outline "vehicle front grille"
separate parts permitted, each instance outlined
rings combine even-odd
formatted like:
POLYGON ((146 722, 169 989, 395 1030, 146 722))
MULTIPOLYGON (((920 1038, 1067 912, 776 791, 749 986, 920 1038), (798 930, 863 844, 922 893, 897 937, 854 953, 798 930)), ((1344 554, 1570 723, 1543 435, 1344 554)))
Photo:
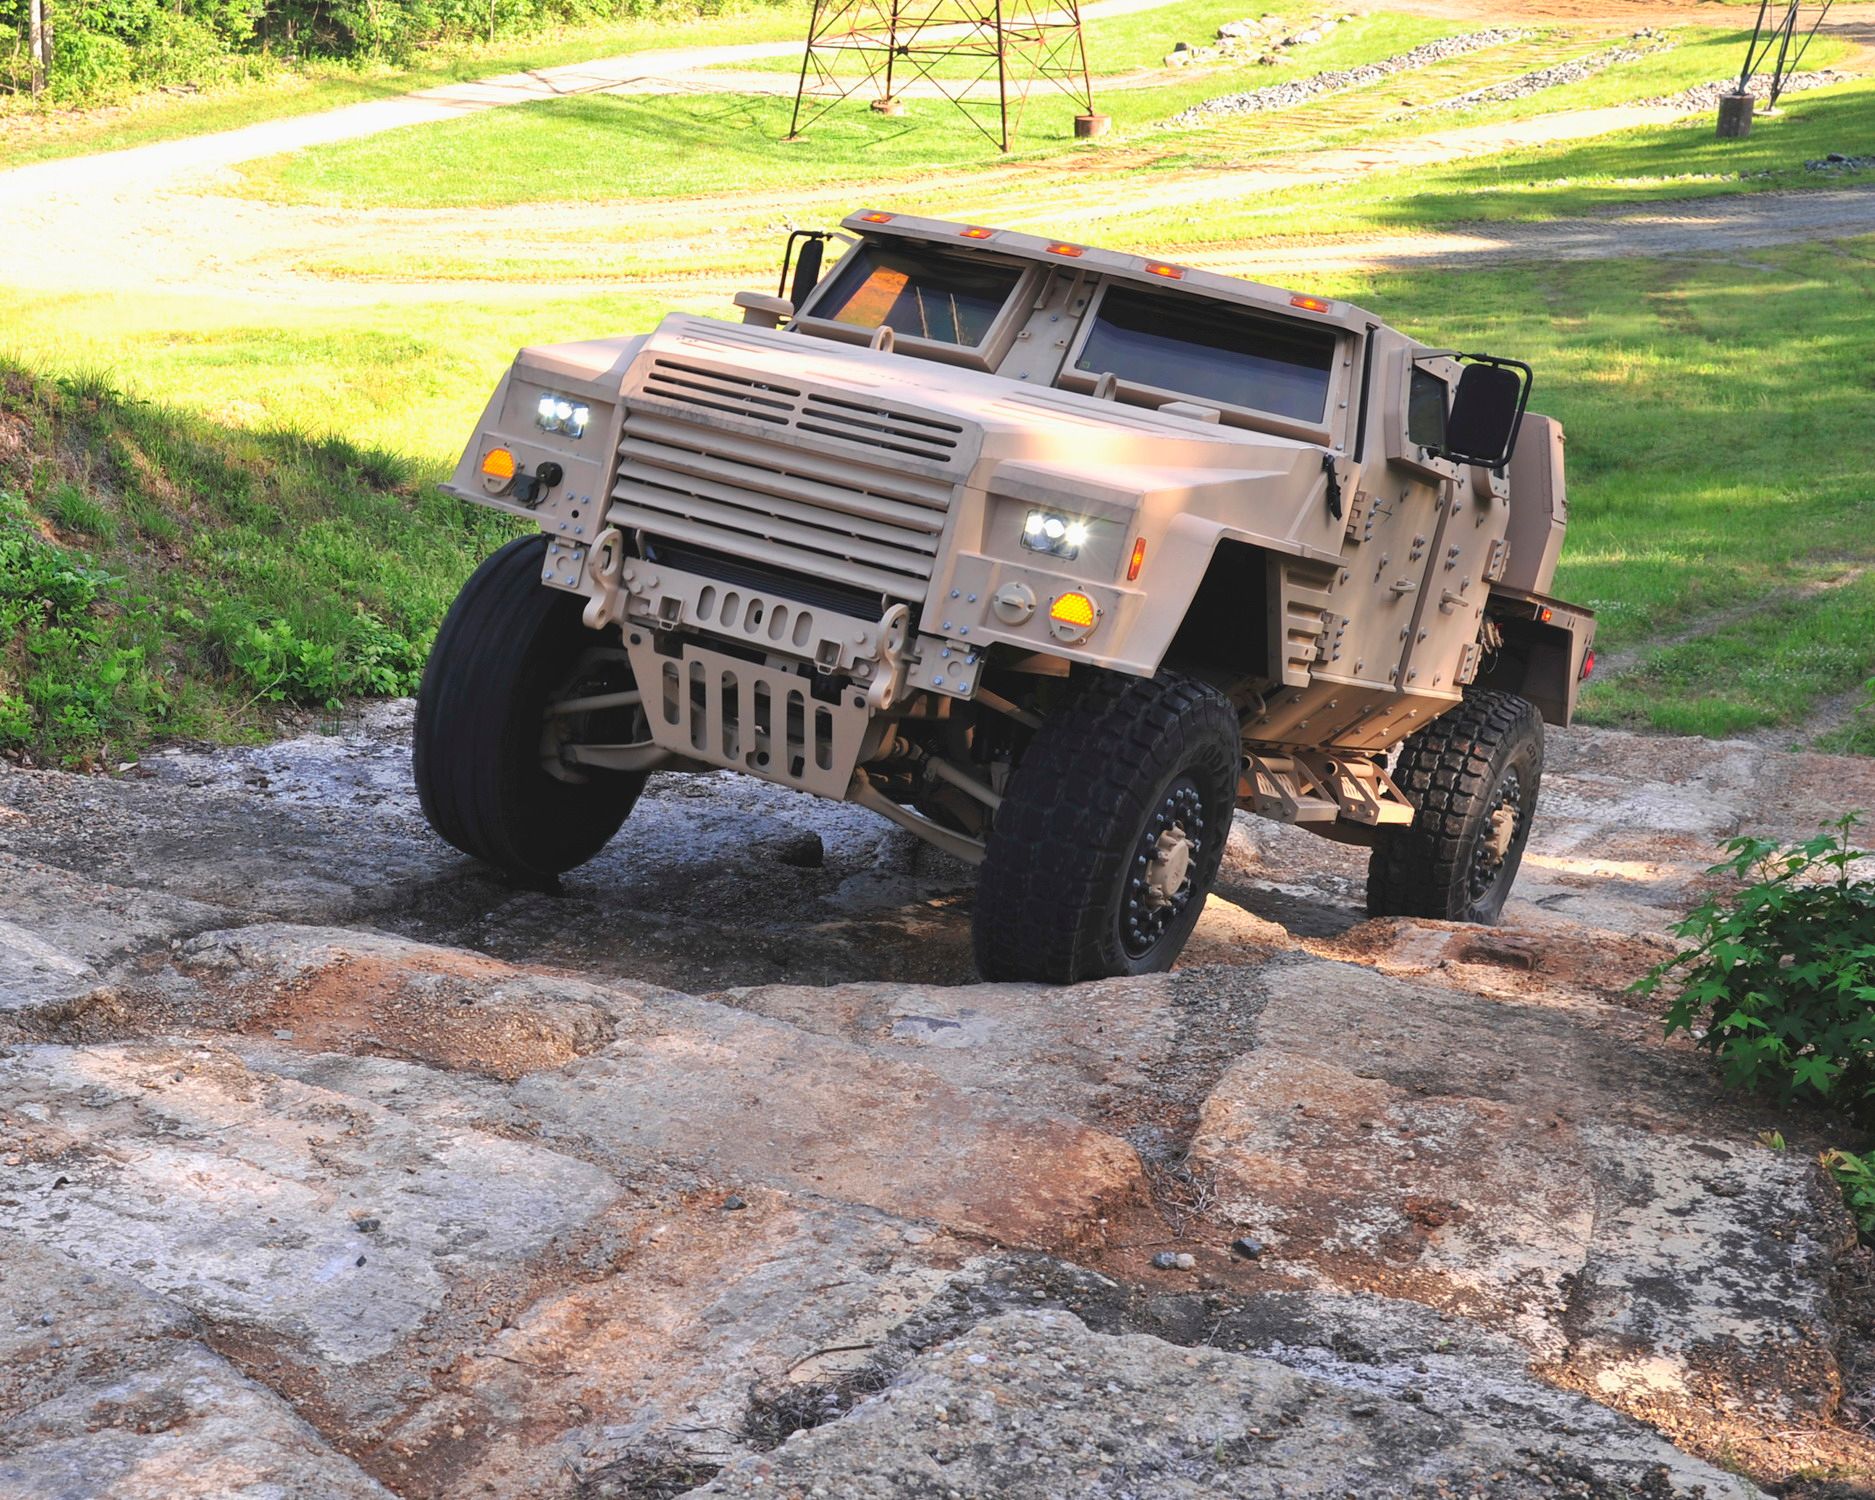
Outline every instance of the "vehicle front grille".
POLYGON ((956 482, 943 474, 932 454, 912 451, 920 419, 708 371, 692 372, 659 360, 642 394, 670 402, 677 374, 690 383, 685 403, 812 436, 811 446, 760 431, 746 431, 631 404, 625 423, 609 520, 661 539, 878 595, 917 602, 925 597, 956 482), (873 451, 862 457, 841 449, 863 443, 873 451), (839 427, 839 447, 824 441, 839 427))

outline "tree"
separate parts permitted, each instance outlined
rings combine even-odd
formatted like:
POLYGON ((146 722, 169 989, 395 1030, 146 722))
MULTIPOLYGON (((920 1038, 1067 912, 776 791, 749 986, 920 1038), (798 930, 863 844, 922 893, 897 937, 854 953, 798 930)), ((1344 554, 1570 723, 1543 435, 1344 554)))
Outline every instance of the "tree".
POLYGON ((44 93, 50 68, 52 52, 52 25, 48 7, 51 0, 29 0, 29 50, 31 62, 31 92, 35 98, 44 93))

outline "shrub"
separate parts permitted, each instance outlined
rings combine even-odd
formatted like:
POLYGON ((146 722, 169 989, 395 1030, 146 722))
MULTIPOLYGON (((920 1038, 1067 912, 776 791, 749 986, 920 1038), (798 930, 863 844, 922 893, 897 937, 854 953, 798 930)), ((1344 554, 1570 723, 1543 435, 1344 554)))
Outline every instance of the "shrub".
POLYGON ((1855 879, 1858 863, 1872 856, 1849 842, 1859 818, 1850 813, 1807 842, 1788 847, 1757 838, 1738 838, 1726 845, 1730 858, 1710 870, 1751 882, 1732 896, 1716 895, 1692 911, 1673 931, 1692 944, 1638 982, 1635 989, 1651 994, 1677 972, 1683 985, 1667 1011, 1666 1032, 1684 1031, 1717 1057, 1727 1081, 1739 1087, 1834 1106, 1862 1125, 1875 1124, 1875 881, 1855 879))
POLYGON ((1875 1159, 1844 1150, 1831 1150, 1823 1153, 1822 1162, 1841 1190, 1846 1204, 1856 1221, 1860 1235, 1865 1240, 1875 1240, 1875 1159))

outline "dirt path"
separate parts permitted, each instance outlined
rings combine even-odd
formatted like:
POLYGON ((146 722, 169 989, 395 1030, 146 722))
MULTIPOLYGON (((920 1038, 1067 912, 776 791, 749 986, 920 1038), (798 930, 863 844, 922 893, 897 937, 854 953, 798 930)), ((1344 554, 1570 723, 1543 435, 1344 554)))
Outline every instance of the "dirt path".
POLYGON ((1528 261, 1583 260, 1721 253, 1796 242, 1875 235, 1875 183, 1849 188, 1791 193, 1762 193, 1692 201, 1683 205, 1534 224, 1485 224, 1442 231, 1185 256, 1190 264, 1252 278, 1291 277, 1370 269, 1473 266, 1528 261))

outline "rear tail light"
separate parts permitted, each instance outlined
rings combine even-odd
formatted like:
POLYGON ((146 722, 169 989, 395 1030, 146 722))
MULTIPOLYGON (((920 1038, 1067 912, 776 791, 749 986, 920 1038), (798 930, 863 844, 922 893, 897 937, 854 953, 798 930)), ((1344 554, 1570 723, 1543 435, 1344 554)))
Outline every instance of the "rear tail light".
POLYGON ((1578 680, 1586 681, 1591 675, 1595 667, 1596 657, 1594 649, 1591 648, 1585 652, 1578 680))

